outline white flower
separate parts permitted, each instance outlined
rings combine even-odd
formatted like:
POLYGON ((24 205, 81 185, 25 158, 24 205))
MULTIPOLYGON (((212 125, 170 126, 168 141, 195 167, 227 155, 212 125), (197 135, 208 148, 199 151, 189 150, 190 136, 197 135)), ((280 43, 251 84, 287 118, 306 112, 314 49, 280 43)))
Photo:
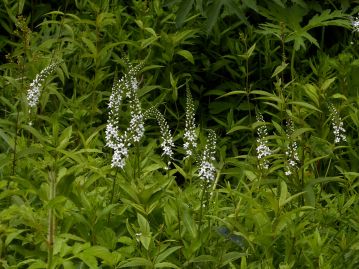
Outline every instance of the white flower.
POLYGON ((215 178, 215 172, 216 172, 215 168, 213 164, 207 161, 202 161, 204 162, 201 162, 199 173, 200 178, 201 178, 207 181, 213 181, 215 178))
POLYGON ((357 17, 351 17, 351 23, 353 28, 353 32, 359 32, 359 16, 355 16, 357 17))
POLYGON ((36 107, 39 101, 39 100, 41 93, 41 88, 42 88, 46 78, 55 70, 59 63, 53 63, 48 66, 42 70, 39 74, 37 74, 35 78, 30 84, 29 88, 27 92, 27 97, 28 105, 32 108, 36 107))
POLYGON ((204 180, 208 183, 214 181, 215 177, 216 170, 213 164, 216 146, 216 135, 214 131, 210 130, 209 132, 207 144, 206 144, 200 164, 199 169, 199 177, 204 180))
POLYGON ((192 156, 197 146, 197 138, 195 120, 195 109, 191 94, 188 86, 187 84, 186 95, 187 93, 186 111, 186 115, 185 130, 183 139, 184 141, 183 147, 185 150, 186 154, 185 158, 188 158, 192 156))
POLYGON ((139 99, 137 95, 138 85, 136 76, 141 66, 134 66, 127 62, 129 67, 128 73, 127 71, 120 80, 114 82, 108 106, 109 110, 108 114, 109 116, 106 128, 106 146, 114 150, 111 166, 121 168, 125 167, 125 161, 128 156, 128 151, 131 145, 140 141, 144 134, 144 119, 139 99), (124 133, 120 136, 120 130, 118 126, 121 114, 121 107, 123 96, 125 96, 129 99, 130 107, 130 121, 129 126, 124 133))
POLYGON ((174 147, 174 144, 170 129, 168 124, 166 120, 162 114, 155 108, 151 108, 147 113, 152 114, 156 117, 158 124, 160 128, 161 137, 162 141, 161 145, 163 152, 162 156, 163 155, 167 156, 170 160, 173 158, 173 152, 172 148, 174 147))
POLYGON ((294 125, 290 117, 287 121, 287 129, 286 133, 287 139, 289 142, 289 144, 286 152, 285 152, 287 160, 288 165, 287 165, 285 173, 287 176, 291 175, 298 167, 299 159, 297 142, 292 140, 291 136, 294 131, 294 125))
POLYGON ((333 131, 334 137, 334 142, 335 144, 339 143, 343 141, 347 141, 345 133, 346 133, 343 122, 338 112, 334 106, 335 105, 329 104, 329 109, 331 112, 331 120, 333 131))
MULTIPOLYGON (((263 124, 257 130, 257 132, 258 138, 256 139, 257 143, 257 149, 256 147, 257 156, 259 163, 259 168, 263 169, 267 169, 269 168, 269 164, 267 160, 264 158, 270 156, 272 153, 270 149, 267 144, 266 136, 268 136, 267 129, 265 125, 263 124)), ((264 121, 263 117, 261 113, 258 113, 256 118, 258 122, 263 123, 264 123, 264 121)))

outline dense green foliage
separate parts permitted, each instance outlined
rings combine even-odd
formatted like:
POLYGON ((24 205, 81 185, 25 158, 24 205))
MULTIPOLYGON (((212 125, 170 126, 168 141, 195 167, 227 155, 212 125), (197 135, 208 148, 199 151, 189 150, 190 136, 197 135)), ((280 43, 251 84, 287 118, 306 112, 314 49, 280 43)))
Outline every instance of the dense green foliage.
POLYGON ((80 0, 53 1, 1 0, 0 8, 0 268, 282 268, 359 268, 359 205, 358 201, 359 175, 359 59, 358 28, 354 25, 358 1, 257 0, 154 0, 150 1, 80 0), (111 147, 108 141, 109 123, 118 124, 111 147), (114 153, 124 156, 124 168, 114 166, 114 153), (134 139, 144 120, 144 135, 134 139))

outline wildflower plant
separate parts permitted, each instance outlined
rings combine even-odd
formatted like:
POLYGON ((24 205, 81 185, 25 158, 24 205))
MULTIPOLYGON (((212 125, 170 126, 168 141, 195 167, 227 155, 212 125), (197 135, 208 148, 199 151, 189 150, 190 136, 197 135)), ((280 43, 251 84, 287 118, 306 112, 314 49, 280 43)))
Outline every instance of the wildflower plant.
POLYGON ((126 159, 127 159, 131 145, 140 141, 144 133, 144 118, 137 93, 138 87, 138 82, 136 76, 139 72, 142 64, 135 66, 127 61, 128 70, 120 80, 114 82, 108 106, 109 110, 108 115, 108 119, 106 129, 106 146, 114 150, 111 166, 113 167, 124 168, 126 159), (121 105, 124 97, 129 99, 130 115, 130 126, 120 135, 119 123, 121 115, 121 105))
POLYGON ((44 85, 44 83, 47 77, 56 69, 60 62, 56 62, 49 65, 36 75, 35 79, 31 82, 29 87, 27 91, 27 102, 30 109, 35 109, 38 105, 41 94, 41 91, 44 85))
POLYGON ((199 174, 200 179, 204 180, 207 184, 209 184, 214 181, 216 172, 216 170, 214 166, 215 157, 216 143, 216 135, 214 131, 213 130, 209 130, 208 138, 207 143, 205 146, 203 154, 201 159, 200 162, 198 176, 199 174))
POLYGON ((257 130, 257 134, 258 136, 256 140, 257 142, 257 146, 256 151, 259 165, 258 165, 260 169, 268 169, 269 167, 269 163, 266 157, 270 156, 272 153, 268 145, 266 138, 268 135, 267 126, 266 128, 265 123, 262 114, 258 112, 256 116, 257 121, 260 125, 257 130))
POLYGON ((166 156, 165 157, 168 161, 168 165, 169 167, 171 161, 173 158, 173 150, 174 144, 172 135, 167 122, 164 116, 154 107, 150 109, 149 109, 147 113, 145 114, 152 115, 156 118, 156 119, 160 128, 161 137, 162 141, 161 143, 161 147, 163 151, 162 156, 166 156))
POLYGON ((291 137, 294 131, 294 124, 291 118, 287 118, 287 129, 286 133, 287 139, 289 142, 288 146, 285 153, 287 161, 287 164, 285 168, 285 175, 288 176, 292 175, 298 168, 298 165, 300 161, 299 159, 298 152, 298 148, 297 141, 293 140, 291 137))
POLYGON ((188 85, 187 83, 186 94, 186 119, 185 123, 184 142, 183 147, 185 150, 185 158, 189 158, 193 156, 194 156, 195 150, 197 146, 197 138, 195 119, 195 108, 191 93, 188 85))
POLYGON ((344 127, 344 124, 339 114, 339 113, 333 104, 329 104, 329 109, 331 113, 331 122, 333 130, 334 138, 334 143, 337 144, 341 142, 347 141, 345 133, 346 133, 346 131, 344 127))

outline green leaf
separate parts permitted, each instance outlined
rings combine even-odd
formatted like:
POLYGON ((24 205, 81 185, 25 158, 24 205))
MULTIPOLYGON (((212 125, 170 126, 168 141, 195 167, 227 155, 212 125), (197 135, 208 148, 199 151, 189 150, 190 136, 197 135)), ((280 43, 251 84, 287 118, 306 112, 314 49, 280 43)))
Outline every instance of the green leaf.
POLYGON ((59 146, 58 144, 57 149, 64 149, 68 146, 70 139, 72 135, 72 126, 70 126, 63 130, 59 138, 59 146))
POLYGON ((141 243, 147 251, 148 250, 149 250, 150 245, 152 240, 152 237, 150 235, 146 235, 142 234, 139 237, 139 239, 141 243))
POLYGON ((176 24, 177 28, 180 28, 183 24, 189 12, 192 8, 194 1, 195 0, 182 0, 182 2, 181 2, 178 10, 176 14, 176 24))
POLYGON ((219 16, 219 14, 223 5, 225 1, 226 0, 216 0, 218 1, 214 1, 210 7, 209 7, 206 24, 206 29, 207 33, 210 33, 215 24, 216 23, 219 16))
POLYGON ((68 199, 68 198, 64 196, 59 195, 57 196, 53 199, 49 201, 49 202, 46 206, 46 208, 56 208, 57 206, 64 205, 64 204, 68 199))
POLYGON ((248 254, 237 252, 230 252, 225 254, 224 254, 221 260, 222 260, 221 267, 225 266, 226 265, 229 263, 234 261, 242 257, 247 255, 248 254))
POLYGON ((201 255, 196 257, 195 257, 191 259, 187 262, 186 261, 185 266, 186 264, 195 263, 202 263, 215 262, 216 260, 216 258, 210 255, 201 255))
POLYGON ((242 0, 243 4, 248 7, 254 10, 254 11, 258 11, 257 6, 256 0, 242 0))
POLYGON ((276 76, 282 72, 283 72, 283 71, 288 65, 287 63, 283 62, 282 63, 280 66, 277 66, 271 77, 272 78, 276 76))
POLYGON ((291 101, 293 102, 288 102, 288 104, 291 104, 301 106, 306 108, 310 110, 310 111, 314 111, 313 110, 321 113, 322 111, 320 110, 316 107, 311 104, 305 102, 299 101, 291 101))
POLYGON ((325 92, 336 79, 336 77, 331 78, 324 81, 320 88, 322 92, 325 92))
POLYGON ((183 215, 183 219, 184 225, 186 229, 190 234, 193 240, 197 240, 197 230, 196 225, 188 210, 185 209, 183 215))
POLYGON ((137 219, 140 227, 140 231, 144 234, 150 234, 150 226, 148 222, 145 217, 141 214, 137 213, 137 219))
POLYGON ((14 239, 18 238, 18 236, 23 232, 28 230, 22 229, 20 230, 19 230, 9 233, 6 237, 6 239, 4 243, 5 243, 5 246, 8 246, 14 239))
POLYGON ((291 135, 290 137, 293 139, 297 139, 299 137, 304 133, 307 132, 311 132, 315 130, 312 128, 298 128, 300 129, 295 129, 295 130, 291 135))
POLYGON ((279 204, 279 208, 280 208, 284 205, 288 194, 287 185, 285 182, 285 181, 282 180, 280 185, 281 185, 280 191, 279 204))
POLYGON ((222 98, 227 96, 236 95, 243 95, 248 93, 246 91, 238 90, 236 91, 232 91, 228 93, 222 95, 217 98, 217 99, 222 98))
POLYGON ((87 38, 83 36, 81 38, 82 40, 86 45, 90 51, 93 55, 93 57, 96 57, 97 53, 97 49, 93 42, 87 38))
POLYGON ((147 250, 149 249, 150 245, 152 239, 150 230, 150 226, 148 222, 145 217, 141 214, 137 213, 137 217, 140 228, 141 235, 140 233, 139 239, 142 244, 145 248, 147 250))
POLYGON ((347 182, 343 179, 339 177, 321 177, 319 178, 313 179, 308 182, 304 189, 305 192, 306 204, 309 206, 315 207, 315 203, 316 203, 315 199, 314 186, 317 184, 332 182, 340 182, 345 183, 347 182))
POLYGON ((155 264, 155 268, 175 268, 177 269, 178 267, 178 269, 181 268, 172 263, 168 262, 160 262, 162 263, 155 264))
MULTIPOLYGON (((33 269, 48 268, 47 263, 44 262, 40 260, 37 260, 29 266, 28 269, 33 269)), ((22 266, 19 264, 17 264, 17 266, 22 266)))
POLYGON ((152 268, 153 266, 152 262, 144 258, 138 257, 134 257, 136 258, 131 258, 126 261, 124 261, 126 262, 119 267, 119 268, 132 267, 141 266, 145 267, 149 267, 152 268))
POLYGON ((241 54, 240 56, 245 59, 249 59, 253 53, 254 50, 256 46, 256 42, 255 44, 251 46, 245 54, 241 54))
POLYGON ((252 131, 252 128, 248 127, 249 126, 237 125, 239 126, 235 126, 230 129, 227 133, 228 134, 232 133, 236 131, 252 131))
POLYGON ((91 254, 82 252, 75 255, 75 257, 79 258, 80 259, 91 269, 97 269, 98 267, 97 259, 92 255, 91 254))
POLYGON ((82 253, 86 255, 93 256, 94 256, 101 259, 107 263, 109 265, 114 265, 114 261, 113 256, 107 248, 100 246, 93 246, 89 248, 84 250, 82 253))
POLYGON ((194 60, 193 56, 191 52, 187 50, 179 50, 181 51, 177 51, 176 54, 180 55, 185 58, 190 62, 193 64, 194 64, 194 60))
POLYGON ((183 247, 181 246, 174 246, 176 247, 172 247, 168 249, 167 249, 159 254, 156 258, 155 261, 156 264, 162 262, 164 260, 170 255, 174 252, 183 247))

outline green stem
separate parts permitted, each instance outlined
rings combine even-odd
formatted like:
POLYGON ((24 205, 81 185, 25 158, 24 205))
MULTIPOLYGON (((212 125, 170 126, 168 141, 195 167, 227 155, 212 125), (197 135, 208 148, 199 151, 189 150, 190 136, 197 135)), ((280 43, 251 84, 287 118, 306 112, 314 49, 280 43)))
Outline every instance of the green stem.
POLYGON ((203 211, 203 204, 205 196, 207 192, 207 183, 205 183, 203 188, 201 197, 200 206, 199 224, 198 230, 200 231, 202 223, 203 211))
POLYGON ((213 198, 213 194, 215 190, 219 180, 220 175, 219 171, 216 176, 215 182, 214 183, 212 187, 212 192, 211 192, 212 194, 209 199, 209 203, 210 205, 213 198))
MULTIPOLYGON (((115 190, 116 184, 116 178, 118 170, 117 168, 113 179, 112 189, 111 192, 110 205, 113 204, 115 190)), ((110 226, 111 216, 111 210, 109 213, 108 219, 108 223, 110 226)))
POLYGON ((139 184, 140 180, 140 155, 139 142, 137 142, 136 145, 136 157, 135 170, 134 168, 135 172, 135 179, 138 184, 139 184))
MULTIPOLYGON (((55 237, 55 218, 54 209, 50 207, 48 213, 48 255, 47 268, 50 269, 52 268, 53 256, 53 249, 55 237)), ((48 172, 49 188, 49 194, 48 196, 49 202, 53 200, 56 196, 56 176, 55 171, 51 170, 48 172)))
POLYGON ((294 48, 292 52, 291 63, 291 80, 294 80, 295 74, 294 61, 295 63, 295 50, 294 48))

